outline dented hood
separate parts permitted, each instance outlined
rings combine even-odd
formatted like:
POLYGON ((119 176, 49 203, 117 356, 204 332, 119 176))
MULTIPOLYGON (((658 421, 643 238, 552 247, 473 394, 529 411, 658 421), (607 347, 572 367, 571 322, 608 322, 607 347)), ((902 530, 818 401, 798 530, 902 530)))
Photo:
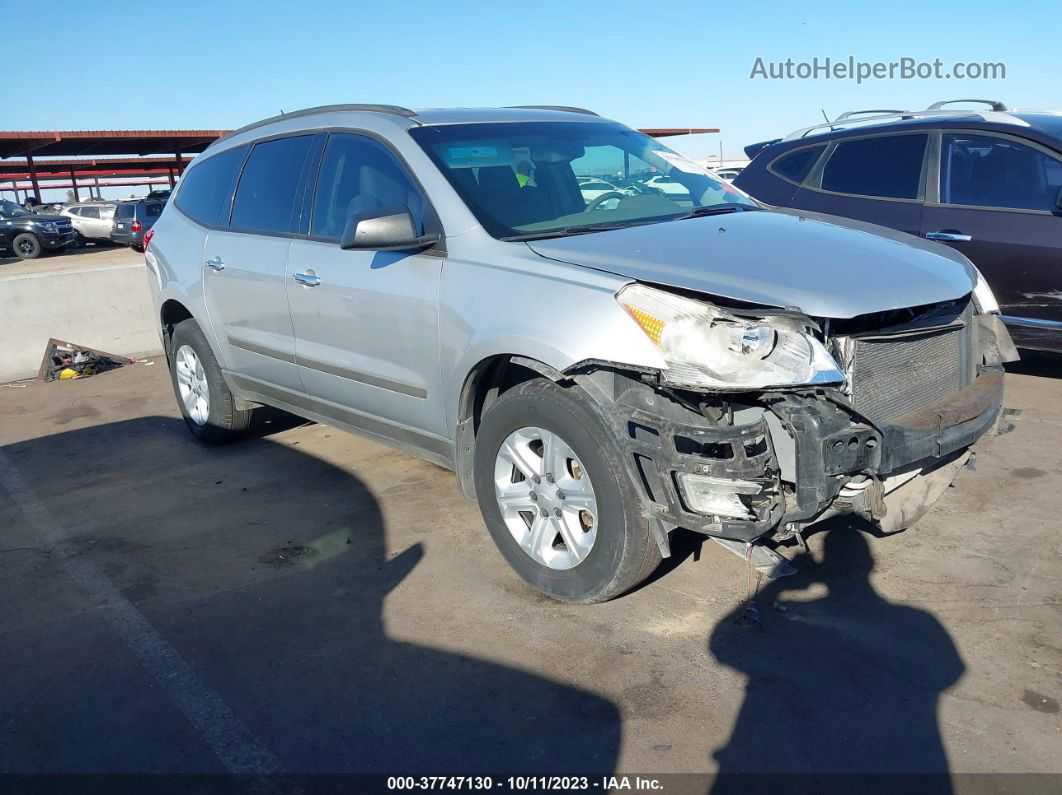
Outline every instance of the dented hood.
POLYGON ((813 213, 775 209, 687 219, 567 237, 530 241, 527 245, 543 257, 605 271, 643 282, 685 289, 756 304, 797 308, 814 317, 848 318, 864 314, 955 299, 973 291, 977 272, 965 257, 945 246, 876 225, 813 213))

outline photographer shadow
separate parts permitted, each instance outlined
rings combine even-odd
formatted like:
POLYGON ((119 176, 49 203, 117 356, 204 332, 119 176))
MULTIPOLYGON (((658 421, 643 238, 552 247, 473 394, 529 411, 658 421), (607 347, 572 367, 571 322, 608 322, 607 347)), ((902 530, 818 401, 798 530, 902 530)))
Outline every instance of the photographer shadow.
POLYGON ((727 744, 715 753, 719 774, 712 792, 744 791, 755 781, 789 792, 813 784, 810 777, 820 777, 815 787, 831 781, 844 791, 864 786, 874 774, 915 774, 921 791, 950 792, 949 767, 937 720, 939 695, 959 680, 965 666, 947 631, 929 612, 885 600, 870 584, 873 559, 865 534, 836 521, 825 539, 821 563, 805 552, 794 560, 798 574, 769 582, 754 599, 760 622, 750 621, 743 607, 724 618, 712 631, 708 647, 717 660, 747 676, 745 698, 727 744), (811 590, 826 593, 784 602, 784 596, 811 590))
MULTIPOLYGON (((611 701, 583 689, 461 651, 439 649, 436 624, 453 628, 447 646, 489 654, 506 641, 476 626, 493 596, 473 581, 454 584, 460 573, 427 566, 420 542, 390 553, 384 516, 374 493, 351 471, 300 450, 298 439, 272 442, 265 435, 301 422, 279 416, 256 428, 255 437, 210 450, 189 439, 182 422, 155 416, 62 432, 4 447, 30 489, 46 494, 50 483, 63 483, 63 501, 78 505, 77 514, 57 514, 67 529, 67 558, 86 558, 166 639, 288 773, 465 774, 611 774, 617 765, 621 736, 620 712, 611 701), (402 596, 402 622, 412 639, 393 638, 384 622, 385 603, 422 564, 435 597, 428 603, 402 596)), ((0 771, 216 772, 225 754, 213 754, 168 694, 95 611, 90 594, 77 591, 57 552, 5 556, 3 589, 10 617, 37 612, 42 620, 11 622, 0 668, 0 698, 18 731, 0 746, 0 771), (48 692, 48 711, 21 695, 28 692, 48 692), (89 689, 81 683, 88 670, 97 672, 89 689)), ((9 505, 10 531, 27 537, 18 546, 41 545, 31 520, 9 505)), ((417 490, 430 501, 432 485, 417 490)))

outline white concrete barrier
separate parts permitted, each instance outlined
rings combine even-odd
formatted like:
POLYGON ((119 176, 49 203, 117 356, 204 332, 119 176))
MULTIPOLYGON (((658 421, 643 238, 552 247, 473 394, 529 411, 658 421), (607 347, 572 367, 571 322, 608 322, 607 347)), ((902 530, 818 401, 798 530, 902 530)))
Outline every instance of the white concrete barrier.
POLYGON ((5 275, 0 268, 0 383, 36 376, 50 337, 128 357, 142 357, 160 354, 162 350, 148 281, 149 273, 143 262, 102 263, 97 266, 5 275))

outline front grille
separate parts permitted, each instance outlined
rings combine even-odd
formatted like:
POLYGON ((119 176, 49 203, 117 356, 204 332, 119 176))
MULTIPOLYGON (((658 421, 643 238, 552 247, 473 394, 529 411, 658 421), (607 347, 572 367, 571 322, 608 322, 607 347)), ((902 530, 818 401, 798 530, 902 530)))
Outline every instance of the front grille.
POLYGON ((969 338, 970 310, 968 306, 954 324, 945 327, 912 332, 861 336, 853 339, 850 373, 853 407, 872 420, 887 421, 945 400, 967 386, 971 377, 969 338))

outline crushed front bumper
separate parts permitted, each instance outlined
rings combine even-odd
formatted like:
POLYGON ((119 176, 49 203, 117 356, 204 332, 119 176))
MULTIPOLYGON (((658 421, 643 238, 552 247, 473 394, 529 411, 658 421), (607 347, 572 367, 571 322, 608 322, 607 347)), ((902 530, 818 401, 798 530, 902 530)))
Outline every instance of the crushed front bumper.
POLYGON ((966 388, 942 402, 887 422, 872 422, 828 390, 765 394, 756 406, 746 406, 722 424, 691 422, 669 416, 658 407, 665 399, 651 390, 632 389, 614 405, 614 428, 627 459, 632 479, 641 490, 649 518, 659 521, 665 531, 678 526, 729 540, 753 541, 785 526, 804 526, 841 510, 862 511, 861 503, 838 498, 853 477, 869 477, 880 483, 896 473, 934 469, 947 465, 991 428, 1002 410, 1003 376, 1002 367, 984 367, 966 388), (753 482, 762 486, 759 495, 741 498, 749 511, 746 518, 712 516, 690 510, 677 483, 686 474, 753 482))

